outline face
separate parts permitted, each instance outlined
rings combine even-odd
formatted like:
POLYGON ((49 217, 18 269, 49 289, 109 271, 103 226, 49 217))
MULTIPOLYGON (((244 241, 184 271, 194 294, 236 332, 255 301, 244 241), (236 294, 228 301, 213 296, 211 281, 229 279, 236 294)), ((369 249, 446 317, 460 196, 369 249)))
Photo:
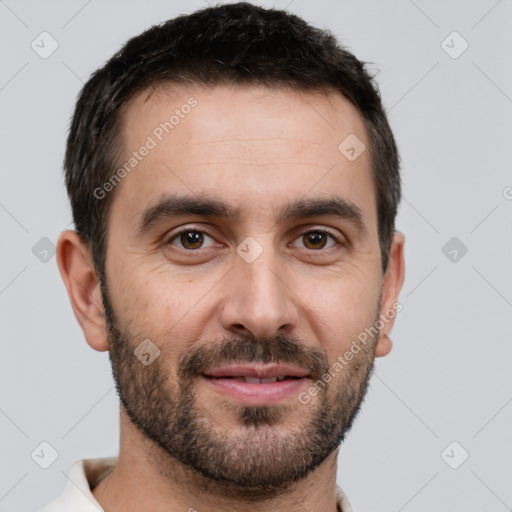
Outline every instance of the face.
POLYGON ((136 150, 136 161, 118 185, 109 215, 104 303, 110 314, 109 351, 119 395, 128 416, 144 437, 152 439, 169 458, 169 468, 179 462, 236 493, 274 494, 307 475, 335 451, 352 422, 365 393, 376 350, 376 336, 369 338, 349 362, 344 355, 365 328, 373 327, 381 312, 382 276, 376 212, 376 194, 370 170, 369 152, 364 150, 356 160, 348 159, 337 147, 352 133, 369 148, 367 133, 360 115, 343 96, 292 92, 282 89, 223 87, 210 90, 175 87, 139 93, 125 109, 123 140, 127 162, 136 150))

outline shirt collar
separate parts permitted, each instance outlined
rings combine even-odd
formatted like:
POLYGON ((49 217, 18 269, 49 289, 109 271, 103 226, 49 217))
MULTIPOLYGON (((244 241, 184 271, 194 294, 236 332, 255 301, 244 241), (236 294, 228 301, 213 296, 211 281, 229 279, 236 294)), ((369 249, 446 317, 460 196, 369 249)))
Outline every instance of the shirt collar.
POLYGON ((67 512, 72 509, 75 512, 103 512, 103 509, 90 490, 99 482, 99 480, 112 471, 117 461, 117 457, 110 458, 82 459, 73 463, 65 486, 60 495, 43 509, 42 512, 67 512))
MULTIPOLYGON (((94 497, 91 490, 105 477, 113 470, 117 461, 117 457, 111 457, 107 458, 82 459, 73 463, 66 485, 59 497, 44 508, 42 512, 62 512, 72 510, 75 512, 103 512, 102 507, 94 497)), ((354 512, 346 496, 340 487, 337 485, 336 490, 338 512, 354 512)))

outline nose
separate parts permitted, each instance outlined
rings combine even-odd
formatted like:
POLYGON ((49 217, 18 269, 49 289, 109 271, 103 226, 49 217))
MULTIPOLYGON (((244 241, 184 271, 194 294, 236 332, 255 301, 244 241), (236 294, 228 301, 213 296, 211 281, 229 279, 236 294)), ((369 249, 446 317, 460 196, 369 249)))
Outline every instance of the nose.
POLYGON ((224 329, 238 335, 251 335, 257 339, 265 339, 278 334, 289 334, 296 328, 299 316, 298 306, 299 300, 286 278, 285 272, 277 265, 271 255, 267 256, 265 252, 252 263, 248 263, 241 258, 237 258, 234 268, 227 277, 224 293, 223 305, 221 309, 221 323, 224 329))

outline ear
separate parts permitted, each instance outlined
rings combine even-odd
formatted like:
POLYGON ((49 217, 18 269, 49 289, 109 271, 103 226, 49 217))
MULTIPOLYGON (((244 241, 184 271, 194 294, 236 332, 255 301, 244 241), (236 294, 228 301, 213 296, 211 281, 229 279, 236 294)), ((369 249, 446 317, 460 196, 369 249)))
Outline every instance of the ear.
POLYGON ((401 310, 401 306, 398 302, 398 297, 402 287, 405 275, 404 248, 405 238, 401 232, 395 231, 390 248, 390 252, 387 269, 383 279, 380 318, 384 324, 382 328, 377 342, 375 356, 380 357, 385 356, 391 351, 392 343, 388 335, 391 331, 397 313, 401 310))
POLYGON ((99 281, 92 261, 92 257, 88 248, 81 240, 77 233, 71 229, 61 233, 57 245, 57 263, 68 293, 75 316, 83 331, 87 342, 92 348, 98 351, 108 351, 108 341, 106 324, 100 289, 99 281))

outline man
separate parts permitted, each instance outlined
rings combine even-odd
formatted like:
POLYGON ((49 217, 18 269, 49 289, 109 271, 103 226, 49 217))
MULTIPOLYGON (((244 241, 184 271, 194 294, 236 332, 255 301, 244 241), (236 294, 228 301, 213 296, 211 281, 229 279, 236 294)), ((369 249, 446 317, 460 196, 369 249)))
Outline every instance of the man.
POLYGON ((76 230, 62 233, 58 243, 58 264, 77 319, 91 348, 108 352, 121 402, 119 457, 76 461, 71 471, 71 482, 45 511, 269 511, 352 511, 347 499, 336 483, 337 452, 359 409, 377 356, 389 354, 391 330, 404 277, 403 236, 393 228, 400 196, 399 157, 376 87, 360 61, 338 45, 332 36, 287 13, 239 3, 205 9, 152 28, 132 39, 88 80, 80 94, 69 132, 65 161, 66 179, 76 230))

